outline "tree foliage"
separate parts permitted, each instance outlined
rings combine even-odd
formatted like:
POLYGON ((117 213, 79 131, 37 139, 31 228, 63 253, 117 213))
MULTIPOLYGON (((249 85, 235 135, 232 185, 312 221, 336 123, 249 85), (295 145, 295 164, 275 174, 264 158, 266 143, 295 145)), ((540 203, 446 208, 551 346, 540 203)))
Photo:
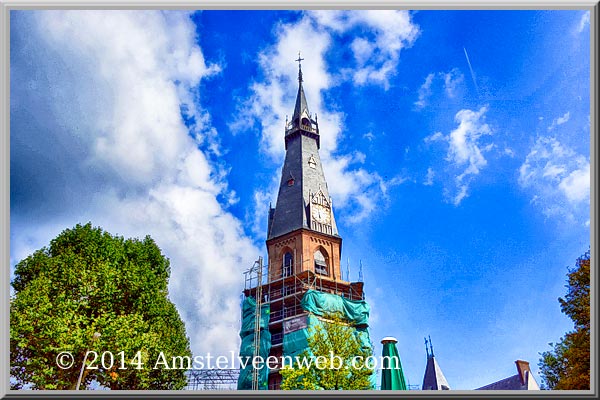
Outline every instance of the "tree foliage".
POLYGON ((325 317, 320 323, 309 327, 308 348, 297 357, 301 359, 311 360, 313 362, 311 366, 297 364, 284 366, 281 371, 282 379, 281 390, 367 390, 372 389, 371 377, 374 369, 364 362, 372 356, 372 349, 363 348, 355 332, 354 328, 346 324, 339 315, 332 314, 325 317), (319 357, 322 362, 317 369, 315 362, 319 357), (355 357, 359 357, 353 365, 352 361, 355 357))
POLYGON ((51 241, 49 246, 36 251, 16 265, 12 286, 14 290, 10 304, 10 367, 12 388, 51 389, 75 389, 87 349, 96 352, 100 356, 93 365, 93 356, 88 356, 86 364, 99 369, 85 369, 81 385, 82 390, 92 384, 112 389, 181 389, 186 384, 185 371, 180 369, 153 368, 161 351, 168 361, 173 356, 192 356, 184 325, 175 307, 168 298, 167 284, 170 273, 170 263, 149 235, 142 240, 114 236, 88 223, 64 231, 51 241), (75 362, 71 368, 62 369, 57 366, 57 355, 64 351, 72 352, 75 362), (106 354, 103 367, 101 357, 104 352, 112 353, 114 361, 106 354), (94 341, 95 332, 101 336, 94 341))
POLYGON ((589 251, 578 259, 575 267, 569 270, 568 276, 567 293, 564 299, 559 297, 562 312, 571 318, 574 323, 574 330, 568 333, 556 344, 549 343, 554 349, 542 353, 539 365, 545 384, 549 389, 560 390, 590 390, 590 255, 589 251))

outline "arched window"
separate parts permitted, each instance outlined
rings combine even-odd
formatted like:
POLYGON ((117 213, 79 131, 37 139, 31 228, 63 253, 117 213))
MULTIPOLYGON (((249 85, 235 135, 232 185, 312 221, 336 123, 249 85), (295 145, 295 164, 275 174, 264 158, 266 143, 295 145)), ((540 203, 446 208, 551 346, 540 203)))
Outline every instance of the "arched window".
POLYGON ((289 252, 284 253, 283 261, 282 276, 285 277, 290 276, 292 275, 293 265, 293 257, 291 253, 289 252))
POLYGON ((315 273, 323 275, 328 275, 328 270, 326 261, 325 257, 319 248, 314 254, 314 261, 315 273))

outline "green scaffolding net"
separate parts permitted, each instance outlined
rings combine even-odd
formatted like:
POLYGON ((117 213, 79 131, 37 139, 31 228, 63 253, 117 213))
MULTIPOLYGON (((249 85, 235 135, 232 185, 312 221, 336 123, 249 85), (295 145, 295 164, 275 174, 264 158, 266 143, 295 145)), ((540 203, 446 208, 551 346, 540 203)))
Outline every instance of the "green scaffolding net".
MULTIPOLYGON (((368 329, 368 321, 370 310, 368 303, 363 300, 350 300, 341 296, 312 290, 308 290, 304 295, 301 301, 301 307, 309 314, 297 318, 306 319, 294 329, 284 330, 283 343, 283 353, 284 359, 293 359, 308 349, 308 339, 314 327, 323 324, 319 318, 331 314, 337 314, 352 326, 353 332, 364 349, 373 349, 368 329)), ((242 306, 242 322, 240 331, 241 343, 239 355, 241 363, 248 362, 240 366, 240 374, 238 380, 238 390, 252 390, 252 358, 254 354, 254 339, 256 302, 253 297, 245 297, 242 306)), ((264 303, 261 307, 260 324, 260 344, 259 355, 263 360, 268 357, 271 347, 271 335, 268 329, 270 318, 270 305, 264 303)), ((263 368, 259 370, 258 381, 259 390, 268 390, 268 382, 269 368, 263 368)), ((371 380, 375 388, 376 375, 373 373, 371 380)))
MULTIPOLYGON (((368 320, 370 308, 367 302, 363 300, 350 300, 340 296, 313 290, 309 290, 304 295, 301 301, 301 307, 310 313, 306 316, 306 324, 302 324, 303 328, 288 332, 284 332, 283 343, 283 353, 284 359, 290 359, 295 360, 296 356, 300 355, 303 351, 308 349, 308 339, 313 331, 312 328, 322 324, 321 320, 316 316, 322 316, 330 314, 337 314, 352 326, 353 332, 364 349, 372 349, 372 344, 368 329, 368 320)), ((377 380, 374 372, 371 379, 373 389, 377 380)))
POLYGON ((301 305, 303 309, 313 314, 320 316, 328 314, 338 314, 345 320, 354 325, 368 325, 368 321, 370 310, 368 303, 363 300, 351 300, 338 295, 311 290, 309 290, 304 295, 301 301, 301 305))
MULTIPOLYGON (((240 372, 237 386, 238 390, 248 390, 252 389, 252 371, 253 373, 252 359, 254 355, 254 340, 256 305, 256 300, 252 297, 246 297, 242 305, 242 322, 240 331, 241 343, 239 355, 240 355, 240 372)), ((263 360, 268 357, 271 347, 271 335, 268 328, 270 313, 270 304, 263 304, 261 307, 260 324, 259 322, 260 330, 259 355, 263 360)), ((268 389, 268 377, 269 371, 267 367, 259 369, 258 382, 259 391, 268 389)))

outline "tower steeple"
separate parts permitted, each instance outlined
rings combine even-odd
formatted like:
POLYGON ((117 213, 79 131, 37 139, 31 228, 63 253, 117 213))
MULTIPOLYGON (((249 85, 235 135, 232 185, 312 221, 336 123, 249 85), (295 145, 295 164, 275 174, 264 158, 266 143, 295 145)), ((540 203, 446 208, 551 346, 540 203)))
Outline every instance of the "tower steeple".
POLYGON ((423 380, 422 390, 449 390, 450 388, 448 383, 440 367, 435 358, 432 342, 430 336, 429 339, 425 338, 425 342, 427 357, 427 361, 426 368, 423 380))
POLYGON ((276 207, 270 209, 267 239, 272 239, 299 229, 308 229, 328 235, 339 237, 332 209, 332 205, 319 154, 320 138, 316 116, 314 120, 309 112, 303 88, 303 79, 301 67, 302 59, 299 54, 297 61, 299 65, 298 80, 298 91, 294 111, 292 118, 285 127, 285 141, 286 155, 282 171, 281 179, 276 207))

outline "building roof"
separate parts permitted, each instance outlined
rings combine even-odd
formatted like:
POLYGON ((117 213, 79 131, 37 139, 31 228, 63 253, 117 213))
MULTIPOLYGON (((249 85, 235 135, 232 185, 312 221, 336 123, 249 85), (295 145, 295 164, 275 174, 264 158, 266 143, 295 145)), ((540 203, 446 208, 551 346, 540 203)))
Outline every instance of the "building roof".
POLYGON ((422 390, 449 390, 450 387, 441 369, 434 356, 430 356, 432 357, 428 357, 426 369, 423 381, 422 390))
POLYGON ((516 360, 515 363, 517 367, 517 374, 492 383, 476 389, 477 390, 539 390, 539 387, 532 374, 529 366, 529 362, 521 360, 516 360))
POLYGON ((483 386, 475 390, 526 390, 526 388, 521 381, 521 377, 518 375, 514 375, 512 376, 493 383, 483 386))

